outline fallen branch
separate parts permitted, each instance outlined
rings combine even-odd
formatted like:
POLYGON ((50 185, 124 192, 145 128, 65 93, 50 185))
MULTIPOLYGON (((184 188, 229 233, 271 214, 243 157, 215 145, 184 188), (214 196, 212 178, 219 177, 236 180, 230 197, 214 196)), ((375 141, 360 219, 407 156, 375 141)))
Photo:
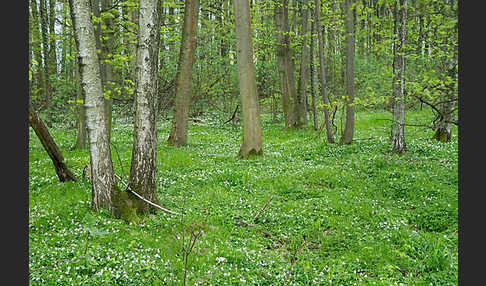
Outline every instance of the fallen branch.
POLYGON ((237 105, 230 119, 229 119, 222 124, 225 124, 233 120, 234 120, 235 117, 239 107, 239 105, 237 105))
POLYGON ((271 196, 267 202, 265 204, 258 212, 253 218, 253 221, 255 221, 258 216, 263 212, 269 203, 273 200, 273 196, 271 196))
POLYGON ((116 173, 115 176, 119 181, 123 183, 126 188, 126 190, 133 194, 140 199, 149 204, 167 213, 175 215, 180 215, 179 213, 175 212, 160 206, 144 198, 140 195, 134 191, 130 189, 128 185, 124 182, 122 180, 116 173))
POLYGON ((434 127, 432 126, 421 124, 410 124, 402 123, 392 119, 374 119, 377 120, 384 120, 391 121, 397 124, 405 126, 420 127, 426 127, 432 129, 434 129, 434 127))

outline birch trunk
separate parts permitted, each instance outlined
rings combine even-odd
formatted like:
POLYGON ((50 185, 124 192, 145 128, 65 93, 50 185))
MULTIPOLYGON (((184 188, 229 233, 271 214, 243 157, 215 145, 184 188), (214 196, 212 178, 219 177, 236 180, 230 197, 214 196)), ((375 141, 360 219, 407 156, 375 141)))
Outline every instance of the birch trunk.
POLYGON ((115 180, 108 135, 108 127, 106 123, 104 110, 105 106, 105 101, 103 95, 101 79, 100 67, 96 50, 96 43, 93 26, 91 21, 89 0, 69 0, 73 25, 75 32, 75 39, 78 50, 80 66, 81 84, 85 93, 85 99, 84 103, 88 132, 88 138, 90 157, 92 182, 92 198, 91 209, 96 210, 103 208, 106 209, 117 216, 114 200, 118 190, 115 180))
POLYGON ((252 155, 263 155, 262 145, 261 125, 254 64, 253 59, 252 36, 251 31, 250 9, 248 0, 234 0, 235 20, 237 55, 239 91, 241 97, 243 121, 243 141, 239 152, 238 157, 243 158, 247 158, 252 155))
POLYGON ((172 123, 172 128, 168 140, 169 143, 178 146, 185 145, 187 142, 187 132, 189 107, 191 96, 191 85, 192 73, 196 43, 197 28, 199 5, 200 0, 185 0, 184 17, 182 36, 182 41, 180 51, 178 67, 176 77, 174 115, 172 123))
MULTIPOLYGON (((158 64, 160 41, 160 22, 161 2, 157 0, 141 0, 139 5, 139 26, 138 41, 136 59, 136 74, 135 105, 134 136, 129 183, 131 189, 146 199, 156 204, 160 204, 156 190, 156 160, 157 144, 156 121, 156 107, 158 91, 158 64)), ((136 199, 135 202, 137 213, 142 214, 155 212, 156 208, 141 200, 136 199)))

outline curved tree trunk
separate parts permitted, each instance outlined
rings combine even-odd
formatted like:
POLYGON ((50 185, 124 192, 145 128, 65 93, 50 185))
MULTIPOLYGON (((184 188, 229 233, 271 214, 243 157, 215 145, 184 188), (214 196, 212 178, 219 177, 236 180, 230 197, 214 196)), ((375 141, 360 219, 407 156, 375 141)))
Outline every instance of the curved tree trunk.
POLYGON ((263 155, 262 147, 261 126, 254 65, 253 58, 253 54, 251 30, 250 9, 248 0, 234 0, 235 21, 237 54, 238 74, 239 90, 242 104, 243 126, 243 141, 239 152, 238 157, 242 158, 246 158, 252 155, 263 155))
POLYGON ((315 20, 317 28, 318 42, 319 63, 320 65, 319 74, 319 78, 321 82, 321 93, 324 105, 323 109, 324 109, 325 120, 327 139, 328 143, 334 143, 334 140, 331 125, 330 119, 330 115, 328 107, 330 104, 327 94, 326 77, 324 62, 324 52, 322 35, 321 31, 320 10, 321 5, 319 0, 315 0, 315 20))
MULTIPOLYGON (((148 200, 156 204, 160 204, 156 190, 156 158, 157 144, 156 121, 156 109, 158 90, 158 62, 160 42, 160 22, 161 2, 157 0, 141 0, 139 5, 139 28, 136 61, 136 74, 135 105, 134 136, 129 183, 130 188, 137 193, 148 200)), ((155 212, 156 208, 138 199, 135 202, 137 213, 142 214, 155 212)))
POLYGON ((51 159, 54 165, 56 173, 60 181, 63 182, 70 180, 75 181, 76 177, 72 171, 68 168, 64 162, 64 158, 60 150, 53 139, 48 130, 38 115, 33 108, 31 103, 29 99, 29 123, 35 132, 43 146, 46 151, 51 159))
POLYGON ((192 73, 196 43, 197 28, 199 5, 199 0, 185 0, 184 17, 184 21, 182 35, 182 41, 180 51, 178 67, 176 77, 174 116, 172 123, 172 128, 168 140, 168 142, 177 146, 185 145, 187 142, 187 131, 189 107, 191 94, 191 85, 192 73))
POLYGON ((345 127, 341 138, 339 144, 350 144, 353 139, 355 118, 354 95, 354 55, 355 51, 354 36, 354 24, 353 9, 352 4, 353 0, 346 0, 346 7, 347 15, 345 24, 346 28, 346 73, 346 116, 345 127))

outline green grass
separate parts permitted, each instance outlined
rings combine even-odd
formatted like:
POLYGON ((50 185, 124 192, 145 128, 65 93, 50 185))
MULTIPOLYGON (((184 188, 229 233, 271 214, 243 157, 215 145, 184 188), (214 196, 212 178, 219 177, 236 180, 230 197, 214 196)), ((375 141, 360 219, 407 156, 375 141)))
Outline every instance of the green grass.
MULTIPOLYGON (((189 259, 188 285, 283 285, 290 268, 291 249, 305 242, 292 268, 289 285, 454 285, 458 282, 457 197, 458 174, 457 129, 453 129, 453 142, 445 144, 429 140, 433 131, 415 127, 406 128, 408 153, 404 156, 391 154, 388 138, 390 122, 375 119, 390 118, 389 112, 372 111, 357 113, 355 138, 373 138, 366 140, 358 140, 347 146, 328 145, 310 129, 284 131, 281 123, 272 123, 268 116, 263 116, 263 156, 242 161, 236 158, 241 138, 241 126, 221 125, 210 120, 192 124, 189 130, 189 144, 181 149, 165 144, 170 128, 169 121, 158 122, 158 193, 163 206, 179 212, 185 202, 184 229, 198 222, 204 231, 189 259), (282 247, 253 228, 235 225, 238 220, 250 221, 271 195, 273 200, 254 224, 286 242, 286 247, 282 247), (204 219, 209 204, 213 207, 206 223, 204 219)), ((174 237, 181 236, 180 217, 161 213, 144 217, 141 223, 131 224, 112 218, 104 211, 90 212, 91 189, 89 185, 80 181, 59 183, 50 159, 31 129, 29 152, 29 270, 59 262, 57 266, 34 271, 30 276, 30 285, 166 285, 173 273, 179 286, 182 280, 183 270, 180 254, 181 243, 174 237), (61 261, 80 258, 78 263, 61 261)), ((128 174, 131 156, 133 125, 117 120, 113 125, 112 141, 117 150, 112 149, 114 166, 117 174, 128 174)), ((51 128, 52 134, 67 160, 68 165, 80 178, 83 167, 89 162, 88 151, 68 151, 75 138, 74 130, 51 128)), ((430 111, 407 111, 407 122, 414 123, 430 118, 430 111)))

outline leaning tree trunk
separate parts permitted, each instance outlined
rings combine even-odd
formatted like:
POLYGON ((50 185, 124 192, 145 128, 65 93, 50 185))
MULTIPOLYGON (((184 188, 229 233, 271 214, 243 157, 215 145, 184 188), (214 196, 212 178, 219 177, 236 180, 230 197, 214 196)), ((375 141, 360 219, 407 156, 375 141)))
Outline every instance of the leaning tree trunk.
POLYGON ((196 42, 197 28, 199 5, 199 0, 185 0, 184 17, 184 21, 182 35, 182 41, 180 51, 178 67, 176 77, 174 116, 172 123, 172 128, 168 140, 168 142, 177 146, 185 145, 187 142, 187 131, 189 107, 191 94, 191 82, 196 42))
POLYGON ((280 92, 282 96, 282 103, 285 122, 285 128, 297 127, 301 125, 299 121, 299 117, 296 113, 296 109, 293 105, 297 104, 296 99, 296 91, 294 75, 294 63, 292 59, 290 47, 290 39, 289 34, 290 30, 288 22, 288 17, 287 0, 281 0, 282 3, 277 5, 275 8, 275 20, 277 31, 277 49, 276 47, 277 55, 278 67, 280 82, 280 92))
POLYGON ((261 126, 254 65, 253 58, 253 54, 251 30, 250 9, 248 0, 234 0, 235 21, 237 53, 238 74, 239 90, 242 104, 243 126, 243 141, 239 152, 238 157, 243 158, 247 158, 252 155, 263 155, 262 147, 261 126))
POLYGON ((85 99, 84 104, 86 115, 91 168, 92 183, 92 198, 91 209, 96 210, 103 208, 106 209, 116 216, 120 216, 118 202, 117 198, 120 193, 115 181, 114 173, 109 142, 107 122, 105 116, 105 101, 102 88, 100 67, 96 50, 96 43, 93 26, 91 21, 89 0, 69 0, 71 11, 71 16, 75 33, 75 40, 79 55, 81 83, 85 93, 85 99))
MULTIPOLYGON (((156 189, 156 154, 157 150, 156 109, 158 93, 158 64, 160 41, 160 26, 161 2, 157 0, 141 0, 139 5, 139 28, 136 61, 136 74, 135 105, 134 136, 129 183, 131 189, 146 199, 156 204, 160 204, 156 189)), ((135 200, 136 209, 138 214, 152 213, 156 211, 154 207, 141 200, 135 200)))
POLYGON ((46 151, 51 159, 54 165, 56 173, 60 181, 63 182, 70 180, 75 181, 76 177, 72 171, 68 168, 64 162, 65 161, 63 155, 50 134, 47 128, 33 108, 31 103, 29 99, 29 123, 35 132, 43 146, 46 151))
POLYGON ((354 36, 354 23, 353 9, 352 4, 353 0, 346 0, 346 7, 347 15, 345 24, 346 28, 346 82, 346 116, 345 127, 341 138, 339 144, 350 144, 353 139, 355 118, 354 95, 354 55, 355 51, 354 36))
POLYGON ((393 67, 394 71, 393 86, 393 120, 394 124, 392 128, 392 146, 393 144, 392 152, 403 154, 406 152, 405 132, 405 110, 404 87, 405 65, 405 59, 404 55, 406 42, 407 30, 407 12, 408 0, 400 0, 399 3, 400 8, 395 9, 399 9, 396 14, 397 18, 396 23, 397 27, 396 32, 397 30, 397 43, 395 44, 394 55, 394 63, 393 67))
POLYGON ((320 69, 319 70, 319 77, 321 84, 321 93, 324 105, 324 111, 327 139, 328 143, 334 143, 334 140, 331 126, 330 117, 330 113, 328 108, 330 104, 327 93, 326 79, 326 75, 324 63, 324 52, 322 34, 321 30, 320 11, 321 3, 320 5, 320 0, 315 0, 315 10, 314 15, 317 28, 318 42, 318 48, 320 69))

